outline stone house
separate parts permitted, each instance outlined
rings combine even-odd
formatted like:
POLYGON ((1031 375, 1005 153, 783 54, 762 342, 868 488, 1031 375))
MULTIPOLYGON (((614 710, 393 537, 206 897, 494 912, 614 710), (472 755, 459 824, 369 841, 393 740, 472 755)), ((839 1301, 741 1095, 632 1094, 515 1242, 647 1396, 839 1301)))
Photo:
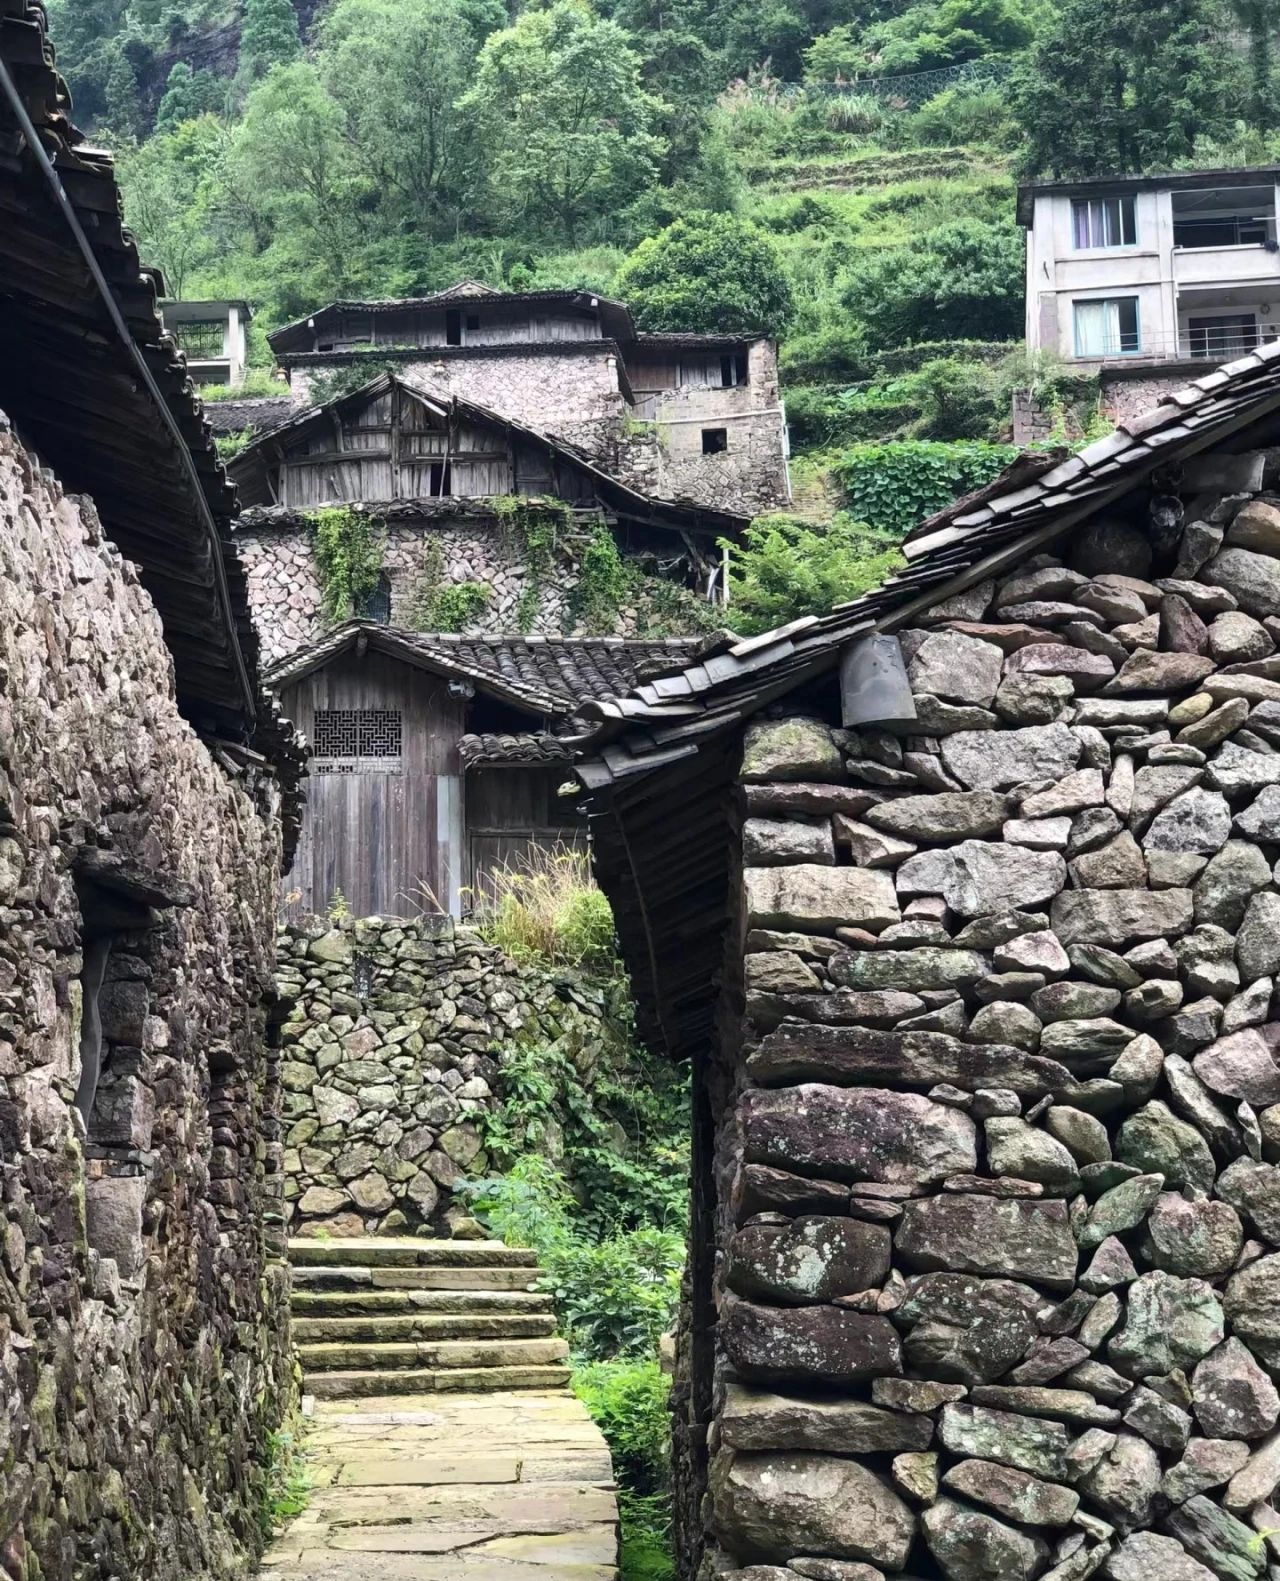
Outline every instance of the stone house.
POLYGON ((567 441, 614 476, 660 498, 684 500, 748 516, 784 506, 789 499, 785 414, 780 397, 776 342, 765 336, 652 334, 637 331, 627 305, 581 290, 501 291, 468 279, 430 297, 330 304, 267 337, 298 406, 311 404, 313 382, 355 364, 389 365, 442 397, 459 396, 542 433, 567 441))
POLYGON ((1210 373, 1076 456, 1026 457, 1003 478, 927 522, 906 540, 907 569, 857 601, 744 642, 730 638, 615 700, 585 702, 580 764, 600 878, 612 901, 649 1043, 693 1062, 693 1245, 676 1374, 677 1523, 682 1573, 742 1574, 743 1581, 873 1581, 887 1574, 969 1581, 1274 1577, 1280 1472, 1280 1003, 1280 348, 1266 348, 1210 373))
MULTIPOLYGON (((441 399, 403 374, 381 374, 347 395, 299 413, 247 445, 228 466, 244 510, 236 532, 265 654, 272 663, 325 633, 324 593, 314 551, 316 511, 348 506, 367 513, 380 539, 382 576, 376 598, 376 617, 399 626, 429 629, 441 619, 430 603, 431 592, 465 582, 478 596, 461 623, 469 632, 582 632, 591 619, 576 611, 574 589, 595 534, 606 533, 627 565, 664 585, 653 587, 669 623, 695 626, 712 618, 707 606, 723 597, 724 567, 720 541, 736 539, 747 519, 722 507, 661 500, 616 479, 575 448, 457 396, 441 399), (531 529, 540 529, 539 544, 529 543, 531 529)), ((606 617, 623 634, 636 634, 643 612, 616 610, 606 617)))
POLYGON ((1280 165, 1139 177, 1111 176, 1085 180, 1024 183, 1019 189, 1017 214, 1027 233, 1026 345, 1099 372, 1103 408, 1116 419, 1138 415, 1208 364, 1215 366, 1276 338, 1280 331, 1280 233, 1277 229, 1280 165))
POLYGON ((276 1260, 281 1184, 274 1017, 275 894, 283 856, 296 828, 296 760, 260 683, 245 586, 230 540, 234 501, 186 374, 156 310, 157 279, 143 271, 122 220, 111 161, 74 131, 39 5, 7 0, 0 9, 0 922, 0 1575, 15 1581, 143 1574, 161 1581, 239 1574, 258 1545, 268 1442, 291 1393, 284 1269, 276 1260))
POLYGON ((523 868, 532 849, 585 845, 585 823, 572 796, 571 750, 562 737, 584 698, 613 696, 632 685, 646 667, 663 668, 696 652, 697 641, 422 634, 351 621, 268 669, 264 678, 311 747, 306 813, 296 858, 285 885, 284 915, 295 920, 329 912, 335 904, 359 917, 443 914, 457 919, 482 907, 498 871, 523 868))

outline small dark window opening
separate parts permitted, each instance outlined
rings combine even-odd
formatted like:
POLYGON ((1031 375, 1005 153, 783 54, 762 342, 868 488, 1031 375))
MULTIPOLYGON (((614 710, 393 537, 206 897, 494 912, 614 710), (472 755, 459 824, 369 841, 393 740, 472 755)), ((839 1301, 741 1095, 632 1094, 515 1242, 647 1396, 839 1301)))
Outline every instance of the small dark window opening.
POLYGON ((322 352, 329 352, 333 350, 333 343, 329 342, 330 343, 320 343, 316 350, 322 352))
POLYGON ((727 428, 705 428, 701 430, 702 448, 702 454, 707 455, 726 453, 728 449, 727 438, 727 428))
POLYGON ((362 611, 362 618, 372 622, 385 625, 390 623, 391 613, 391 584, 386 572, 379 573, 376 586, 366 599, 362 611))
POLYGON ((480 318, 479 314, 466 314, 465 327, 468 332, 477 331, 480 329, 480 318))
POLYGON ((735 364, 736 384, 745 386, 748 382, 748 356, 746 351, 738 351, 735 355, 735 364))
POLYGON ((445 316, 446 344, 456 346, 462 345, 462 316, 460 310, 447 310, 445 316))
POLYGON ((433 497, 451 496, 451 471, 450 464, 446 462, 432 462, 429 468, 429 494, 433 497))
POLYGON ((721 381, 721 387, 732 387, 735 382, 735 359, 731 354, 721 355, 720 361, 721 381))
POLYGON ((81 973, 82 1009, 79 1049, 80 1061, 80 1077, 74 1102, 89 1132, 102 1065, 103 1041, 100 1001, 103 983, 113 941, 111 932, 83 938, 83 963, 81 973))

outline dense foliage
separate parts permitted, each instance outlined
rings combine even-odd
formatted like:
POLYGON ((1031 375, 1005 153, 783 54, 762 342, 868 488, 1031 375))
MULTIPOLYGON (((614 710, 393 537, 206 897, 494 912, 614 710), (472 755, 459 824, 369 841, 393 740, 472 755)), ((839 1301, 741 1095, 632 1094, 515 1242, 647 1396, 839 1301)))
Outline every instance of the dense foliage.
POLYGON ((751 635, 769 630, 804 615, 824 613, 837 604, 851 600, 883 581, 903 560, 892 544, 880 540, 864 525, 841 512, 824 528, 786 515, 769 516, 756 519, 730 551, 731 602, 725 617, 733 629, 751 635))
POLYGON ((613 289, 631 306, 638 325, 645 330, 667 331, 770 332, 778 335, 786 329, 793 312, 792 292, 776 250, 759 230, 730 215, 698 213, 679 220, 640 244, 620 268, 613 289))
POLYGON ((957 497, 994 479, 1019 454, 1014 447, 974 441, 956 442, 900 441, 880 444, 855 445, 836 458, 832 471, 843 489, 848 510, 871 527, 899 538, 922 520, 947 505, 957 497))

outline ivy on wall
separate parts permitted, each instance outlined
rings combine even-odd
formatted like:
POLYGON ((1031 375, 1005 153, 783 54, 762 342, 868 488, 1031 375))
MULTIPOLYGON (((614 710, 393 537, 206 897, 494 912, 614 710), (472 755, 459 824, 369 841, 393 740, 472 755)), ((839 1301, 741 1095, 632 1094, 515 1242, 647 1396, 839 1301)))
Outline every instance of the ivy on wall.
POLYGON ((527 580, 517 605, 516 618, 517 628, 524 634, 531 629, 540 610, 544 585, 571 517, 570 507, 560 500, 514 495, 496 497, 493 504, 500 526, 508 538, 516 541, 525 566, 527 580))
POLYGON ((321 583, 323 614, 333 624, 361 614, 376 590, 382 569, 385 543, 381 519, 368 512, 345 506, 319 508, 305 516, 314 529, 313 551, 321 583))

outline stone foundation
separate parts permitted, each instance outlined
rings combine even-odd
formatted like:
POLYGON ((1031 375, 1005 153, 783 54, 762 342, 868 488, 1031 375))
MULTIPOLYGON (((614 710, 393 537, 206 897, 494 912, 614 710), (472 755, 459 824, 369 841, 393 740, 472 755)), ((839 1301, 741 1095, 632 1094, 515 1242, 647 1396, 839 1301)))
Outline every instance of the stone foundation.
POLYGON ((17 1581, 77 1581, 88 1575, 171 1581, 239 1575, 260 1545, 267 1444, 291 1396, 286 1271, 278 1261, 278 1092, 270 1026, 274 996, 274 910, 280 858, 277 796, 271 779, 220 765, 179 714, 161 624, 133 569, 105 539, 91 503, 65 495, 0 422, 0 1231, 0 1573, 17 1581), (101 1024, 101 1077, 85 1123, 75 1105, 94 1025, 101 1024))
POLYGON ((1102 520, 1001 578, 959 594, 900 635, 918 717, 907 725, 844 730, 810 715, 756 722, 742 763, 743 870, 720 1062, 706 1087, 717 1121, 718 1262, 710 1288, 718 1317, 709 1426, 708 1564, 752 1581, 870 1581, 889 1573, 963 1581, 1159 1577, 1235 1581, 1280 1574, 1280 1317, 1280 882, 1280 498, 1251 496, 1265 470, 1263 457, 1224 459, 1234 493, 1205 494, 1213 463, 1187 469, 1197 515, 1158 495, 1146 521, 1102 520))
POLYGON ((294 1234, 400 1233, 424 1227, 434 1234, 468 1233, 467 1210, 454 1202, 452 1188, 463 1176, 480 1177, 491 1167, 483 1145, 482 1119, 499 1102, 504 1055, 518 1044, 564 1042, 587 1086, 603 1051, 609 1007, 603 990, 574 973, 543 971, 520 965, 447 917, 409 921, 375 918, 286 927, 280 935, 280 994, 290 1007, 284 1025, 281 1069, 287 1129, 285 1135, 286 1208, 294 1234))

